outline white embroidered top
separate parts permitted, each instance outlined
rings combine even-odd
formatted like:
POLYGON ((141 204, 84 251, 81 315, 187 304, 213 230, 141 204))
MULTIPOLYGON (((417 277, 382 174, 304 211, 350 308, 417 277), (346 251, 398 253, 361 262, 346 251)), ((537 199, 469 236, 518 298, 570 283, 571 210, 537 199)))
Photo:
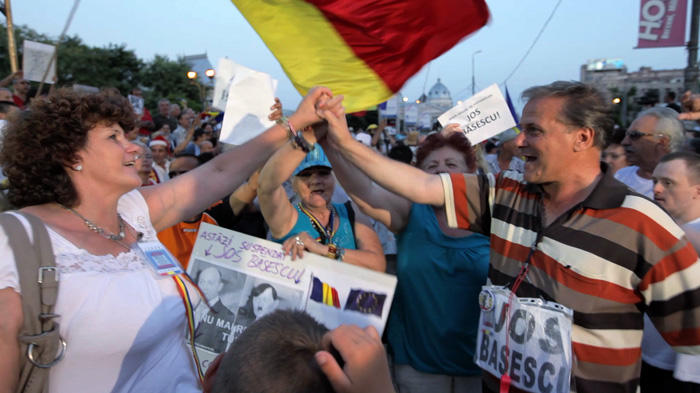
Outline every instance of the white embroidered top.
MULTIPOLYGON (((76 392, 200 392, 191 352, 186 343, 186 322, 183 304, 171 277, 162 277, 156 274, 140 251, 133 249, 117 256, 107 255, 97 256, 77 247, 57 233, 48 228, 59 273, 59 289, 55 313, 59 314, 60 333, 67 343, 66 357, 50 370, 49 390, 53 393, 76 392)), ((145 200, 139 191, 135 190, 124 195, 119 201, 118 210, 126 222, 143 234, 143 241, 157 241, 156 232, 152 225, 145 200)), ((4 232, 0 231, 0 289, 10 287, 21 293, 12 250, 4 232)), ((28 232, 28 223, 21 218, 28 232)))

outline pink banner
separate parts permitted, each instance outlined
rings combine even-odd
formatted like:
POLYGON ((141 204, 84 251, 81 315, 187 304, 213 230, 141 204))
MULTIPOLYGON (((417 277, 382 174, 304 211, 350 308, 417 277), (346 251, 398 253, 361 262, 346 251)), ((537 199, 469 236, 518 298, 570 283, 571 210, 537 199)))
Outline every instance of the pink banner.
POLYGON ((686 16, 687 4, 686 0, 641 0, 639 30, 638 43, 637 48, 672 47, 681 46, 685 46, 686 26, 686 16))

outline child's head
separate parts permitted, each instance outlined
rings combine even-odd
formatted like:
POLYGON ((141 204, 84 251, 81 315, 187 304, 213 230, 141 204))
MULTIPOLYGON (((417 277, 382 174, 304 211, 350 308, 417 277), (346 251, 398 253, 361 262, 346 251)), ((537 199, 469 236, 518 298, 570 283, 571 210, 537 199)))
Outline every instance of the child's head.
POLYGON ((313 392, 317 393, 334 392, 326 377, 317 364, 314 356, 318 351, 323 350, 322 339, 328 329, 302 311, 277 310, 257 320, 244 331, 232 344, 223 358, 214 378, 212 393, 225 393, 229 392, 244 393, 277 393, 281 392, 296 393, 313 392))

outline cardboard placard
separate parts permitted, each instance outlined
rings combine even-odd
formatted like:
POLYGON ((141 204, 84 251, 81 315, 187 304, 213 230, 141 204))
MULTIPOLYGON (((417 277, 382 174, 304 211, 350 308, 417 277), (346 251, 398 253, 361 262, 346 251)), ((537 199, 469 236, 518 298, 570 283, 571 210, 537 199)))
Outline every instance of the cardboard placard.
POLYGON ((209 298, 210 304, 216 313, 212 313, 200 304, 194 304, 196 321, 195 342, 203 369, 207 368, 210 361, 227 348, 256 319, 275 309, 295 309, 304 310, 331 330, 341 324, 354 324, 364 327, 372 324, 381 335, 387 320, 397 281, 396 277, 322 257, 309 252, 304 253, 304 258, 293 261, 282 252, 281 244, 250 236, 213 225, 202 223, 190 259, 187 271, 209 298))

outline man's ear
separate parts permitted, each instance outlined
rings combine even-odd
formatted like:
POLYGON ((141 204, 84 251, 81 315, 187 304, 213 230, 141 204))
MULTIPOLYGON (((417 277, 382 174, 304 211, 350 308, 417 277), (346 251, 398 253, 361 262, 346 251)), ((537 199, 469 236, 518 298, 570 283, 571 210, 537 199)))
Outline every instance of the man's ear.
POLYGON ((670 142, 670 137, 667 135, 663 134, 658 137, 657 148, 661 149, 664 155, 670 152, 671 151, 670 142))
POLYGON ((595 130, 589 127, 580 127, 573 131, 575 133, 574 146, 574 151, 577 152, 587 150, 595 145, 595 138, 596 134, 595 130))
POLYGON ((693 186, 693 199, 700 199, 700 184, 696 184, 698 185, 693 186))

